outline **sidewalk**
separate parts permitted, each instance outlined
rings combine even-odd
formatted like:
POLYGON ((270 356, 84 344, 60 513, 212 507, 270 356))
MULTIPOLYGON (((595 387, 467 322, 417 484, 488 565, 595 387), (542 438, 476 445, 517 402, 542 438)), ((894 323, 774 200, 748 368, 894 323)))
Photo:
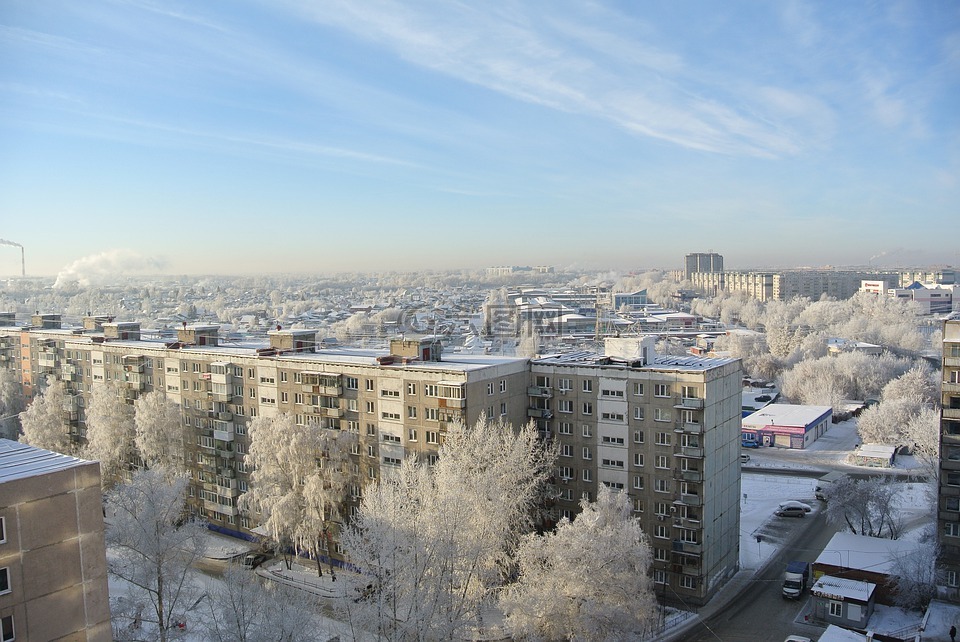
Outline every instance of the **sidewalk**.
POLYGON ((696 624, 702 620, 708 619, 718 612, 727 608, 739 595, 752 579, 761 569, 742 569, 733 576, 713 598, 705 605, 699 608, 697 613, 673 627, 662 632, 651 639, 660 642, 670 642, 680 637, 696 624))

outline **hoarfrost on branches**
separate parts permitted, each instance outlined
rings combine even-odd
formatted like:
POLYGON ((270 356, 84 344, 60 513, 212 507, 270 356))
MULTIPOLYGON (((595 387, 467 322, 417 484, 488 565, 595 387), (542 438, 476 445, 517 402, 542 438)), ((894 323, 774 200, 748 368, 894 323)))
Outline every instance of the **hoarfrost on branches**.
POLYGON ((903 530, 902 516, 896 505, 897 484, 882 478, 873 478, 869 480, 855 480, 847 475, 824 489, 824 496, 827 502, 826 517, 830 523, 840 528, 847 527, 851 533, 881 538, 898 539, 903 530))
POLYGON ((86 445, 83 451, 83 456, 100 462, 103 486, 107 488, 118 480, 124 465, 128 462, 132 449, 134 437, 134 425, 132 408, 120 399, 120 389, 112 381, 93 385, 85 416, 86 422, 86 445))
POLYGON ((637 519, 632 517, 630 502, 626 494, 601 486, 595 503, 581 501, 582 512, 572 522, 565 518, 559 523, 555 532, 543 535, 531 534, 525 537, 518 551, 519 577, 516 583, 506 589, 500 603, 514 635, 520 639, 623 640, 647 629, 656 617, 656 604, 648 571, 651 561, 650 547, 637 519))
POLYGON ((68 401, 63 383, 52 377, 47 377, 45 388, 32 402, 21 416, 21 420, 23 435, 21 441, 32 446, 70 455, 74 449, 63 417, 68 401))
POLYGON ((149 468, 160 468, 171 472, 180 470, 183 464, 185 432, 179 407, 161 391, 153 391, 139 397, 134 404, 135 442, 141 456, 149 468))

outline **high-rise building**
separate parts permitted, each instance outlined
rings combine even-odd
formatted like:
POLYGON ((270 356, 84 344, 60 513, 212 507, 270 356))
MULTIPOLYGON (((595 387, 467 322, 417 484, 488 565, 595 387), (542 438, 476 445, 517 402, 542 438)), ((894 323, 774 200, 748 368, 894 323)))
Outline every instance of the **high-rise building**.
POLYGON ((738 568, 740 479, 741 364, 738 360, 656 355, 654 338, 641 339, 606 339, 605 355, 581 352, 540 358, 532 361, 529 416, 534 419, 545 438, 558 441, 560 455, 556 475, 556 519, 575 516, 580 498, 594 499, 600 484, 626 491, 653 549, 653 576, 659 595, 678 603, 704 603, 738 568))
POLYGON ((939 486, 937 516, 940 551, 939 565, 943 597, 960 602, 960 320, 949 320, 944 323, 943 332, 942 381, 941 388, 942 408, 940 443, 939 486))
POLYGON ((0 620, 1 640, 65 640, 108 641, 112 639, 108 593, 100 473, 98 464, 0 438, 0 620))
POLYGON ((723 273, 724 269, 723 264, 723 256, 717 253, 709 252, 711 253, 690 253, 685 256, 685 279, 690 280, 692 274, 701 273, 723 273))

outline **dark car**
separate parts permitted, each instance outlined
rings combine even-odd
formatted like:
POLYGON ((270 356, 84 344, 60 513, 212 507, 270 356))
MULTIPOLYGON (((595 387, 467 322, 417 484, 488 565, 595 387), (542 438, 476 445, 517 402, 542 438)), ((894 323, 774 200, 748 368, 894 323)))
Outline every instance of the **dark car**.
POLYGON ((241 563, 244 568, 250 569, 254 569, 256 568, 268 560, 271 556, 264 553, 250 553, 245 555, 241 563))
POLYGON ((759 448, 760 446, 759 442, 754 439, 741 439, 741 446, 745 448, 759 448))

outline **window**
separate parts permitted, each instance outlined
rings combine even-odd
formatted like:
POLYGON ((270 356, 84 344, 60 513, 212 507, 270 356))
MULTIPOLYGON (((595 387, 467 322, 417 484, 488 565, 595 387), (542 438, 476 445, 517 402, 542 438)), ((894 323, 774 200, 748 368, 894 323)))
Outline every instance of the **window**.
POLYGON ((572 446, 569 444, 562 444, 560 448, 560 453, 558 454, 562 457, 572 457, 572 446))
POLYGON ((946 582, 947 586, 952 587, 956 587, 960 586, 960 578, 956 570, 948 570, 946 574, 946 582))
POLYGON ((616 490, 624 490, 624 484, 619 482, 603 481, 602 483, 609 488, 616 490))
POLYGON ((949 522, 945 524, 944 535, 950 537, 960 537, 960 523, 953 522, 949 522))
POLYGON ((280 372, 280 381, 286 383, 284 382, 288 382, 288 373, 286 372, 280 372))
POLYGON ((655 515, 660 516, 665 516, 669 513, 668 504, 663 502, 657 502, 655 505, 655 515))
POLYGON ((238 435, 245 435, 246 433, 246 425, 242 423, 235 423, 235 433, 238 435))
POLYGON ((582 415, 592 415, 593 411, 593 406, 592 402, 583 402, 582 407, 582 415))
POLYGON ((640 430, 635 430, 633 434, 633 439, 634 443, 640 444, 644 443, 644 431, 640 430))
POLYGON ((558 434, 568 435, 572 435, 572 424, 568 422, 560 422, 558 426, 558 434))
POLYGON ((394 420, 399 421, 401 418, 400 413, 395 412, 383 411, 381 414, 382 419, 387 420, 394 420))
POLYGON ((634 512, 641 513, 644 511, 644 503, 642 499, 635 499, 634 502, 634 509, 633 507, 634 512))
POLYGON ((655 479, 655 492, 666 493, 670 492, 668 480, 662 479, 655 479))
POLYGON ((583 424, 582 427, 582 436, 585 437, 592 437, 593 432, 592 427, 591 425, 587 424, 583 424))
POLYGON ((670 385, 666 384, 655 384, 654 389, 654 397, 670 397, 670 385))
POLYGON ((601 461, 603 466, 606 467, 620 468, 624 468, 624 462, 621 460, 616 460, 604 458, 601 461))
POLYGON ((281 392, 281 403, 289 403, 289 397, 287 392, 281 392))
POLYGON ((14 624, 12 615, 8 615, 0 618, 0 633, 2 633, 2 642, 8 642, 14 640, 15 636, 14 624))
POLYGON ((624 391, 607 389, 601 389, 601 395, 605 397, 622 398, 624 397, 624 391))
POLYGON ((389 457, 385 456, 383 459, 383 464, 390 466, 401 466, 401 459, 393 457, 389 457))
POLYGON ((584 468, 582 476, 584 482, 592 482, 592 470, 588 468, 584 468))
POLYGON ((582 458, 585 460, 591 460, 592 458, 592 453, 590 447, 583 447, 582 452, 582 458))
POLYGON ((563 413, 573 413, 573 400, 564 400, 560 399, 562 400, 558 400, 558 412, 563 413))
POLYGON ((683 574, 680 578, 680 587, 687 589, 696 589, 696 579, 694 576, 683 574))
POLYGON ((663 455, 657 455, 655 462, 655 467, 659 469, 667 469, 669 468, 667 456, 663 455))
POLYGON ((503 393, 507 391, 507 381, 502 379, 499 383, 499 390, 502 394, 503 393))
POLYGON ((426 431, 426 439, 427 443, 434 444, 439 444, 439 432, 435 431, 426 431))
POLYGON ((0 595, 10 593, 11 591, 9 575, 9 568, 0 568, 0 595))
POLYGON ((573 478, 573 469, 570 467, 563 466, 558 468, 558 476, 564 480, 568 480, 573 478))
POLYGON ((633 479, 633 488, 637 490, 644 490, 644 481, 642 475, 635 475, 633 479))
POLYGON ((623 437, 614 437, 605 435, 601 439, 602 444, 620 445, 624 445, 625 441, 623 437))
POLYGON ((644 407, 640 406, 634 407, 633 418, 636 420, 644 420, 645 414, 644 407))
POLYGON ((365 409, 367 413, 371 413, 375 412, 375 405, 373 401, 366 401, 365 404, 365 409))
POLYGON ((0 517, 0 544, 5 543, 7 540, 6 536, 5 521, 5 517, 0 517))
POLYGON ((843 617, 843 602, 831 601, 829 603, 829 612, 830 616, 837 617, 843 617))
POLYGON ((494 383, 492 382, 488 382, 486 388, 488 396, 489 395, 493 395, 494 393, 494 383))
POLYGON ((666 539, 668 538, 666 526, 659 524, 655 526, 654 533, 654 537, 662 539, 666 539))
POLYGON ((500 412, 501 416, 503 416, 507 414, 507 404, 503 401, 500 405, 500 412))
POLYGON ((633 388, 633 394, 636 396, 642 396, 644 393, 644 383, 634 383, 633 388))
POLYGON ((669 422, 671 419, 671 414, 669 409, 661 408, 654 408, 654 421, 663 422, 669 422))
POLYGON ((947 497, 945 503, 945 510, 953 512, 960 512, 960 498, 956 497, 947 497))
POLYGON ((367 391, 371 391, 371 393, 374 389, 374 380, 370 379, 366 379, 365 382, 365 390, 367 391))
POLYGON ((406 391, 408 395, 416 395, 417 393, 417 384, 408 382, 406 385, 406 391))
POLYGON ((359 386, 359 381, 357 377, 351 377, 347 376, 349 377, 345 377, 345 385, 346 389, 354 390, 358 390, 359 386))
POLYGON ((656 445, 665 445, 669 446, 671 442, 670 434, 666 432, 658 432, 656 438, 656 445))
POLYGON ((689 399, 694 399, 698 398, 698 389, 694 386, 685 385, 681 387, 681 394, 682 398, 689 399))
POLYGON ((582 380, 582 391, 586 393, 591 393, 593 390, 593 381, 589 379, 582 380))
POLYGON ((394 443, 398 444, 402 442, 400 436, 387 433, 381 433, 381 437, 384 442, 394 443))
POLYGON ((572 390, 572 380, 568 378, 562 378, 558 380, 558 389, 562 392, 564 392, 572 390))
POLYGON ((644 457, 643 453, 634 453, 634 466, 643 467, 644 463, 644 457))
POLYGON ((397 390, 380 390, 380 397, 399 397, 401 393, 397 390))
POLYGON ((439 408, 425 408, 424 411, 425 419, 429 421, 439 421, 439 408))
POLYGON ((621 423, 624 422, 624 415, 621 413, 608 412, 604 412, 600 415, 603 420, 617 422, 621 423))
POLYGON ((411 419, 416 419, 417 415, 417 408, 414 406, 408 406, 407 409, 407 417, 411 419))

